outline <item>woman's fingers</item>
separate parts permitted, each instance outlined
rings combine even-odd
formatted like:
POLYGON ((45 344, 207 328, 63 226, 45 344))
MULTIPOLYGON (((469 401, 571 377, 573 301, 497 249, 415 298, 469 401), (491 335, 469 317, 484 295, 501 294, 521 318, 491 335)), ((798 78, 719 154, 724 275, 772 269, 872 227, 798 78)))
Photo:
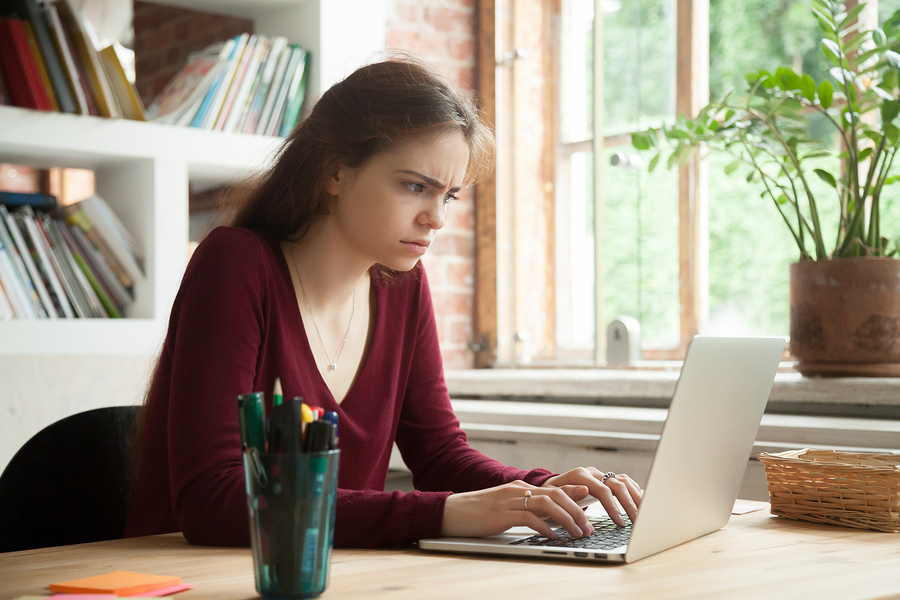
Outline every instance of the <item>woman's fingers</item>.
MULTIPOLYGON (((542 522, 544 518, 549 518, 556 522, 575 538, 589 535, 593 532, 593 528, 581 509, 575 503, 570 494, 586 494, 586 490, 579 492, 575 489, 582 486, 565 486, 570 489, 556 488, 534 488, 525 491, 532 493, 527 502, 527 512, 542 522)), ((552 529, 545 523, 546 527, 535 529, 544 535, 552 529)), ((528 526, 534 528, 531 524, 533 522, 530 518, 528 526)), ((523 506, 525 496, 523 494, 523 506)))
POLYGON ((576 484, 581 483, 589 488, 590 494, 598 500, 615 523, 620 526, 624 525, 624 520, 620 514, 623 509, 632 521, 636 518, 642 492, 639 486, 629 476, 622 474, 604 473, 593 467, 579 467, 550 479, 543 485, 548 486, 562 486, 566 484, 576 484))

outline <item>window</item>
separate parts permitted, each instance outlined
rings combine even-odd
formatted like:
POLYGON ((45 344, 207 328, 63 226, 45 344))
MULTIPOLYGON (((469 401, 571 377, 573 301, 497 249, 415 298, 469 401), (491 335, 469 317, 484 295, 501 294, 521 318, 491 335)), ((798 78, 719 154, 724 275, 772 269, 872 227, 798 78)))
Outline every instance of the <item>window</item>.
MULTIPOLYGON (((482 38, 495 41, 481 46, 481 91, 494 86, 488 114, 496 113, 499 159, 495 180, 496 200, 482 189, 478 203, 479 308, 476 329, 481 335, 478 365, 603 364, 606 324, 620 315, 632 316, 641 324, 643 359, 679 359, 695 333, 770 335, 788 335, 788 266, 799 256, 778 214, 753 185, 723 172, 729 158, 714 154, 678 168, 646 170, 647 157, 632 148, 630 134, 686 113, 695 114, 711 97, 719 97, 730 87, 745 92, 744 74, 754 68, 788 65, 816 76, 828 69, 818 50, 820 34, 807 0, 774 3, 763 0, 494 0, 480 3, 482 38)), ((881 23, 900 6, 900 0, 879 0, 877 7, 881 23)), ((900 225, 900 188, 885 193, 899 196, 883 219, 900 225)))

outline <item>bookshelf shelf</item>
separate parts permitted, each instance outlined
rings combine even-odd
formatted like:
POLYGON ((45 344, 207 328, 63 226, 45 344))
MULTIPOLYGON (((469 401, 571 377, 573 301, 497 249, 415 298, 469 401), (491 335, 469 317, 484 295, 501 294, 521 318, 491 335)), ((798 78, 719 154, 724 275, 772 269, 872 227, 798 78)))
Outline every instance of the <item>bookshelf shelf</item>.
POLYGON ((187 260, 188 236, 188 190, 190 184, 206 186, 234 183, 266 167, 282 143, 281 139, 243 134, 231 134, 141 122, 35 111, 11 107, 0 107, 0 161, 44 167, 73 167, 94 169, 99 192, 147 252, 147 277, 136 282, 136 300, 122 320, 87 319, 44 321, 15 320, 0 323, 0 355, 85 354, 101 352, 108 354, 153 354, 159 349, 169 310, 187 260))
MULTIPOLYGON (((154 355, 163 338, 170 308, 186 265, 188 253, 188 186, 211 187, 237 182, 267 167, 283 142, 280 138, 205 130, 136 121, 44 112, 0 105, 0 162, 47 167, 87 168, 95 171, 98 190, 147 253, 147 277, 136 282, 136 301, 126 312, 126 319, 106 321, 102 319, 0 322, 0 356, 117 354, 154 355)), ((256 31, 270 36, 282 35, 312 51, 313 57, 308 94, 312 101, 326 88, 384 47, 385 30, 371 24, 386 21, 385 0, 254 0, 250 1, 160 0, 162 4, 253 19, 256 31)))

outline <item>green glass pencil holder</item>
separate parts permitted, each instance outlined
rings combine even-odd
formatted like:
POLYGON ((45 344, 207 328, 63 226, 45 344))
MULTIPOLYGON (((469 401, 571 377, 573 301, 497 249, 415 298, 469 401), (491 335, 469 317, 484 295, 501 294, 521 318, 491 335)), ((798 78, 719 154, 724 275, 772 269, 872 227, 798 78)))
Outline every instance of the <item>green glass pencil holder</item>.
POLYGON ((251 449, 243 452, 256 590, 265 600, 314 598, 320 595, 328 585, 334 530, 340 450, 305 453, 263 453, 251 449))

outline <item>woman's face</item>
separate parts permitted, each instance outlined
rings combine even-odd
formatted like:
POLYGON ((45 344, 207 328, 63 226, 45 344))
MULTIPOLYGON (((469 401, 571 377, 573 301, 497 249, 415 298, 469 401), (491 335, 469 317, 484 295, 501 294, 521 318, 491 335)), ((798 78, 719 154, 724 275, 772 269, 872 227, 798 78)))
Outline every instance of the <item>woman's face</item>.
POLYGON ((409 271, 427 251, 437 231, 444 226, 444 216, 449 204, 456 199, 461 189, 469 157, 468 145, 461 131, 436 136, 429 136, 401 144, 375 155, 360 168, 354 169, 343 166, 327 182, 327 191, 335 197, 328 218, 338 234, 339 240, 351 254, 370 265, 377 263, 398 271, 409 271))

